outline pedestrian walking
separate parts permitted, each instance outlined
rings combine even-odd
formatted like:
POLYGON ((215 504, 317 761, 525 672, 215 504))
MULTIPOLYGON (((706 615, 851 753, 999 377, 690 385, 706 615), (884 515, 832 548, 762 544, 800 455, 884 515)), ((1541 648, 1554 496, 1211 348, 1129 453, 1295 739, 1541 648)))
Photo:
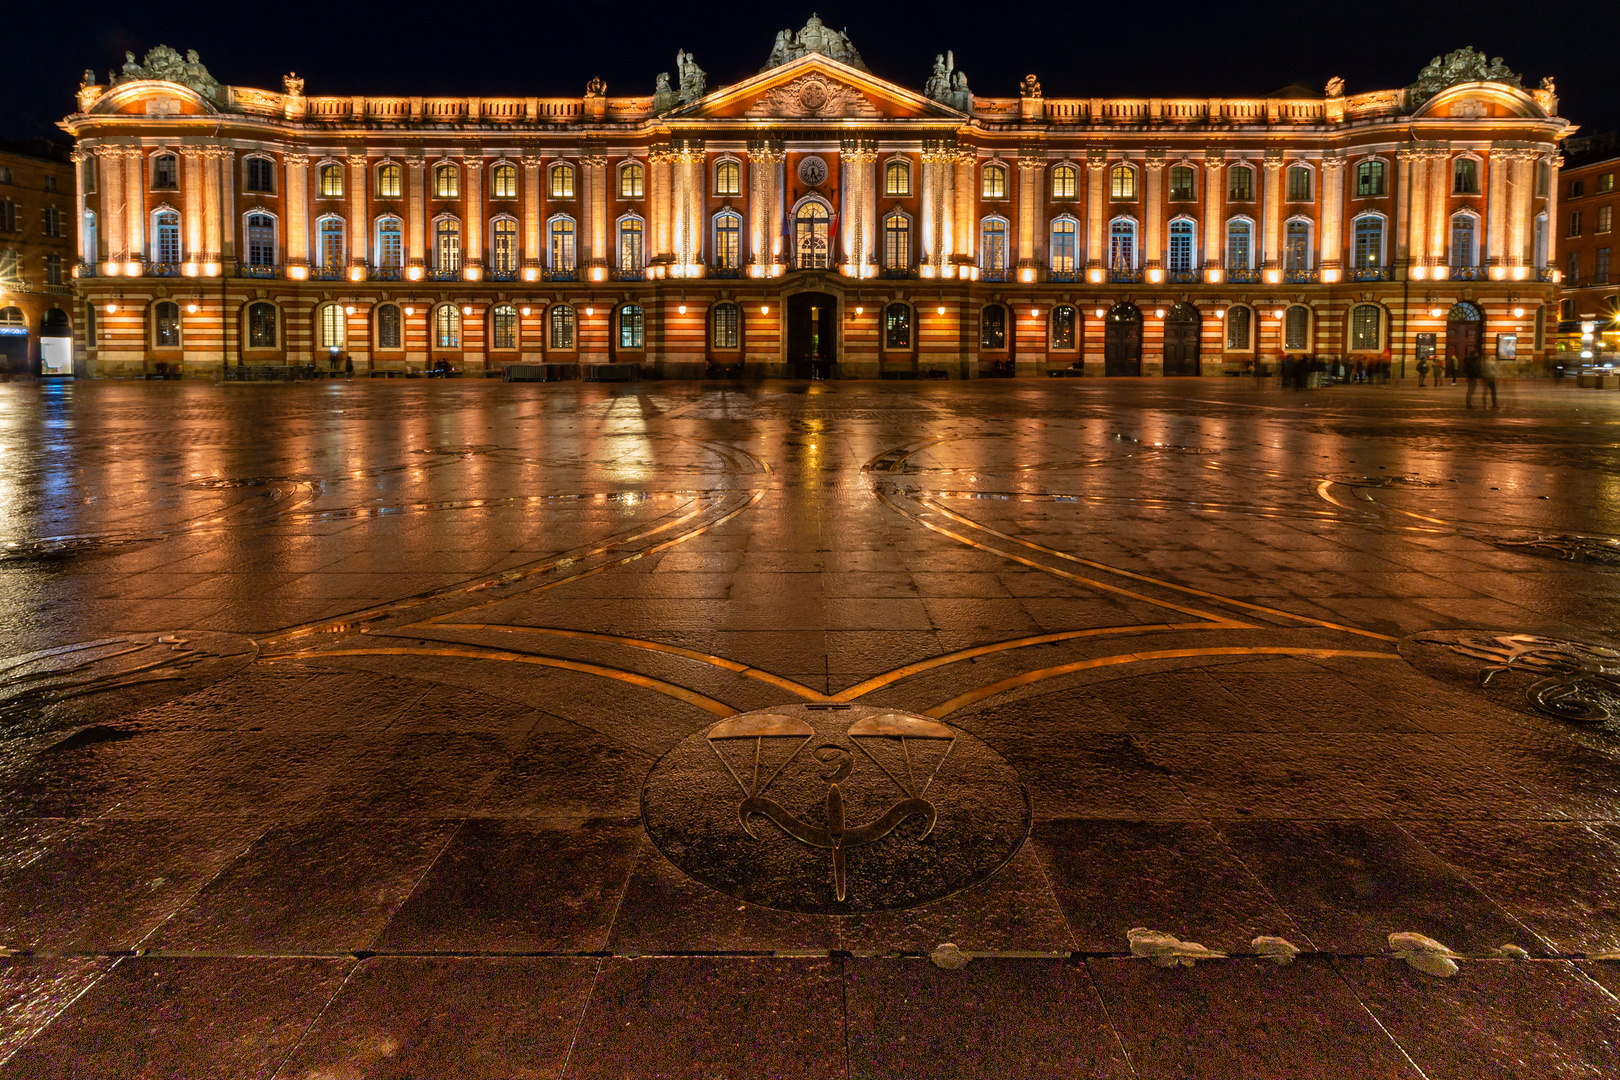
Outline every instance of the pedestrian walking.
POLYGON ((1463 375, 1466 381, 1465 405, 1468 409, 1473 407, 1473 400, 1481 374, 1481 367, 1479 355, 1471 352, 1463 360, 1463 375))
POLYGON ((1445 374, 1454 386, 1457 381, 1457 361, 1454 354, 1448 353, 1445 362, 1445 374))
POLYGON ((1484 391, 1481 397, 1481 405, 1484 406, 1485 398, 1488 394, 1491 408, 1498 408, 1497 390, 1499 373, 1499 362, 1494 354, 1485 356, 1481 364, 1481 374, 1484 384, 1484 391))
POLYGON ((1429 370, 1429 365, 1427 359, 1420 359, 1417 364, 1417 370, 1419 374, 1419 383, 1420 389, 1426 385, 1425 381, 1429 370))

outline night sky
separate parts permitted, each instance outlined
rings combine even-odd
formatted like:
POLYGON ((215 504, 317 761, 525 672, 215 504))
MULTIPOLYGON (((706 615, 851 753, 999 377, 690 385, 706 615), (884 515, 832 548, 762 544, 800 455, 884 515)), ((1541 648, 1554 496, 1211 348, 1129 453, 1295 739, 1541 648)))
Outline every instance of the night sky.
POLYGON ((307 79, 307 94, 578 96, 593 75, 606 79, 610 96, 649 94, 658 71, 673 71, 676 49, 692 50, 713 88, 753 74, 765 62, 778 29, 801 27, 813 8, 833 28, 845 28, 875 74, 921 91, 935 54, 951 48, 975 92, 1012 97, 1023 74, 1036 73, 1047 96, 1260 96, 1296 80, 1319 90, 1331 75, 1344 76, 1347 94, 1407 85, 1434 55, 1469 45, 1504 60, 1532 88, 1547 74, 1556 78, 1563 115, 1589 134, 1620 125, 1613 75, 1620 56, 1620 6, 1610 0, 1431 2, 1248 2, 887 4, 811 1, 797 5, 602 2, 471 4, 339 3, 242 6, 229 3, 57 3, 22 0, 8 10, 5 90, 0 102, 0 133, 11 138, 54 133, 54 122, 70 111, 81 71, 117 69, 127 48, 141 57, 155 44, 196 50, 219 82, 281 90, 281 75, 293 69, 307 79))

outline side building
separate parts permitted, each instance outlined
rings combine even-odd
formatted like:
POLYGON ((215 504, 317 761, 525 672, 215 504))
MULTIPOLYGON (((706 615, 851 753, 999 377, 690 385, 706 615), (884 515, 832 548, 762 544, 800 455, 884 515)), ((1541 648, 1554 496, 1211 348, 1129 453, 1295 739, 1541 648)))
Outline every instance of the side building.
POLYGON ((1514 73, 1468 49, 1434 60, 1410 87, 1345 95, 1342 79, 1254 99, 1047 99, 1033 74, 1008 98, 980 97, 945 55, 919 92, 872 75, 847 37, 813 19, 798 33, 783 31, 759 74, 717 90, 687 52, 646 97, 610 97, 599 79, 577 98, 313 97, 289 74, 281 92, 218 85, 197 60, 161 46, 104 82, 88 73, 64 129, 77 141, 81 307, 74 322, 83 370, 108 375, 352 364, 358 373, 448 368, 481 374, 511 363, 636 364, 663 376, 734 374, 968 378, 990 375, 1212 375, 1262 372, 1295 355, 1385 364, 1411 375, 1420 355, 1496 351, 1513 371, 1539 371, 1549 355, 1557 270, 1548 262, 1562 141, 1570 133, 1550 81, 1526 91, 1514 73))
POLYGON ((19 142, 0 142, 0 379, 39 375, 70 376, 74 373, 74 347, 71 335, 71 313, 75 307, 71 275, 78 255, 71 147, 42 139, 19 142))
POLYGON ((1560 176, 1561 221, 1556 222, 1555 265, 1560 271, 1561 284, 1555 362, 1571 372, 1590 365, 1620 364, 1620 265, 1611 266, 1611 258, 1616 254, 1620 206, 1620 142, 1612 132, 1569 140, 1565 143, 1566 165, 1560 176))

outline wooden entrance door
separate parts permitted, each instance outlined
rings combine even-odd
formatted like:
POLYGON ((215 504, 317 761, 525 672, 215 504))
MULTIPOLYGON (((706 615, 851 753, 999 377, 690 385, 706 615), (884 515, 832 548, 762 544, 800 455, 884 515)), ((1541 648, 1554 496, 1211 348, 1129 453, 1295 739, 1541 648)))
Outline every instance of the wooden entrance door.
POLYGON ((1459 373, 1462 369, 1464 359, 1470 355, 1481 355, 1483 314, 1475 304, 1464 301, 1453 305, 1448 314, 1446 341, 1446 357, 1448 361, 1454 361, 1459 373))
POLYGON ((1178 304, 1169 312, 1164 325, 1164 376, 1195 376, 1199 374, 1200 320, 1196 310, 1187 304, 1178 304))
POLYGON ((1142 323, 1140 311, 1133 304, 1121 303, 1114 306, 1106 316, 1104 342, 1105 376, 1135 376, 1141 374, 1141 351, 1142 323))

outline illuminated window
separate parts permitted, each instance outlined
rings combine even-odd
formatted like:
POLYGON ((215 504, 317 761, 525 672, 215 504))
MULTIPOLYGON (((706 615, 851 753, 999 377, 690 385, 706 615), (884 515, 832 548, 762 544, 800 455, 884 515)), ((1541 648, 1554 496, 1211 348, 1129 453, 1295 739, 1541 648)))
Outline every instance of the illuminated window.
POLYGON ((1073 274, 1076 268, 1077 248, 1077 224, 1074 219, 1065 217, 1054 220, 1051 227, 1048 256, 1050 270, 1057 273, 1073 274))
POLYGON ((1312 201, 1312 173, 1308 167, 1296 165, 1288 168, 1287 173, 1287 200, 1292 201, 1312 201))
POLYGON ((554 349, 572 349, 574 345, 574 333, 575 319, 572 307, 565 305, 558 305, 551 308, 549 317, 550 337, 550 347, 554 349))
POLYGON ((985 218, 981 224, 981 267, 984 271, 999 275, 1004 274, 1007 268, 1007 222, 1000 218, 985 218))
POLYGON ((884 312, 885 335, 885 347, 889 349, 908 349, 911 345, 911 309, 907 304, 896 302, 887 305, 884 312))
POLYGON ((643 197, 643 183, 644 175, 642 166, 638 163, 631 162, 624 165, 619 171, 619 197, 625 199, 636 199, 643 197))
POLYGON ((459 222, 453 218, 440 218, 434 224, 434 265, 436 270, 453 272, 461 269, 461 254, 459 222))
POLYGON ((399 165, 390 163, 381 165, 377 171, 377 197, 382 198, 396 198, 401 196, 401 170, 399 165))
POLYGON ((1191 272, 1194 268, 1196 246, 1195 233, 1195 224, 1191 221, 1183 219, 1174 221, 1170 224, 1169 235, 1168 267, 1169 271, 1182 273, 1191 272))
POLYGON ((739 348, 740 309, 737 304, 730 303, 719 303, 713 308, 711 314, 711 343, 713 348, 719 350, 735 350, 739 348))
POLYGON ((153 343, 156 348, 179 348, 181 344, 180 308, 177 303, 170 301, 161 301, 153 305, 153 343))
POLYGON ((268 157, 249 157, 244 161, 245 177, 245 187, 247 191, 258 193, 275 193, 274 169, 273 163, 268 157))
POLYGON ((326 268, 341 268, 344 264, 345 245, 344 224, 341 218, 327 217, 319 221, 319 239, 317 251, 317 265, 326 268))
POLYGON ((436 165, 433 171, 433 181, 434 197, 440 199, 459 198, 459 190, 460 170, 458 166, 448 163, 436 165))
POLYGON ((1614 173, 1607 173, 1602 175, 1598 178, 1595 190, 1600 193, 1604 193, 1611 192, 1614 188, 1614 173))
POLYGON ((891 196, 906 196, 910 194, 910 170, 909 165, 906 161, 896 159, 887 163, 885 170, 885 194, 891 196))
POLYGON ((794 223, 795 250, 798 269, 825 268, 830 264, 829 212, 825 204, 812 200, 804 203, 796 214, 794 223))
POLYGON ((317 346, 329 350, 341 349, 345 341, 345 314, 342 306, 335 303, 329 303, 320 308, 317 315, 317 346))
POLYGON ((723 211, 714 218, 715 238, 714 248, 715 256, 715 267, 723 269, 736 269, 740 267, 740 241, 741 219, 739 215, 730 211, 723 211))
POLYGON ((508 304, 500 304, 493 309, 491 320, 491 347, 495 349, 515 349, 517 344, 517 312, 515 306, 508 304))
POLYGON ((1600 206, 1596 212, 1595 231, 1600 234, 1605 234, 1611 232, 1612 206, 1600 206))
POLYGON ((156 213, 153 217, 153 254, 155 262, 165 264, 178 264, 181 260, 180 219, 178 212, 166 210, 156 213))
POLYGON ((517 269, 518 257, 518 224, 515 219, 508 217, 497 218, 492 224, 490 254, 491 270, 500 273, 511 273, 517 269))
POLYGON ((382 349, 398 349, 402 347, 402 315, 400 306, 390 303, 380 305, 376 310, 378 347, 382 349))
POLYGON ((1248 165, 1235 165, 1230 168, 1228 176, 1228 199, 1234 201, 1252 201, 1254 197, 1254 170, 1248 165))
POLYGON ((1573 211, 1569 213, 1567 236, 1572 237, 1580 236, 1582 232, 1582 215, 1581 211, 1573 211))
POLYGON ((1169 198, 1173 201, 1189 201, 1195 199, 1195 179, 1194 168, 1187 166, 1174 166, 1170 170, 1169 198))
POLYGON ((1453 189, 1456 194, 1479 194, 1478 167, 1478 162, 1471 158, 1458 158, 1454 163, 1454 178, 1453 189))
POLYGON ((1006 318, 1006 308, 1000 305, 991 305, 984 308, 981 313, 981 349, 993 351, 1005 350, 1007 333, 1006 318))
POLYGON ((988 199, 1000 199, 1006 197, 1006 186, 1007 174, 1004 166, 991 164, 984 167, 982 175, 982 197, 988 199))
POLYGON ((1382 324, 1380 307, 1370 304, 1362 304, 1351 308, 1351 341, 1350 346, 1352 350, 1376 351, 1381 348, 1381 334, 1382 324))
POLYGON ((176 190, 178 186, 178 169, 177 158, 171 154, 160 154, 153 157, 152 176, 152 188, 158 190, 176 190))
POLYGON ((1283 250, 1283 265, 1286 270, 1308 270, 1311 266, 1311 236, 1312 230, 1310 221, 1294 220, 1286 223, 1283 250))
POLYGON ((715 194, 723 196, 735 196, 740 194, 740 168, 738 162, 731 160, 722 160, 715 166, 715 194))
POLYGON ((1060 164, 1053 169, 1052 178, 1052 198, 1056 200, 1070 200, 1077 197, 1077 171, 1072 165, 1060 164))
POLYGON ((1050 334, 1051 348, 1055 350, 1074 350, 1076 346, 1076 328, 1077 322, 1076 309, 1069 305, 1058 305, 1053 308, 1050 317, 1050 334))
POLYGON ((643 264, 643 249, 644 229, 643 222, 638 218, 627 218, 619 223, 619 260, 618 265, 620 270, 631 271, 640 269, 643 264))
POLYGON ((379 268, 398 269, 403 266, 402 222, 398 217, 383 217, 378 220, 377 229, 376 260, 379 268))
POLYGON ((1253 227, 1247 220, 1236 219, 1229 222, 1227 228, 1226 259, 1226 270, 1247 270, 1252 268, 1253 246, 1253 227))
POLYGON ((339 197, 343 195, 343 166, 334 163, 320 165, 318 173, 319 194, 323 197, 339 197))
POLYGON ((1381 267, 1383 263, 1383 218, 1367 216, 1356 219, 1354 231, 1353 264, 1355 268, 1362 269, 1381 267))
POLYGON ((1247 306, 1235 305, 1228 309, 1226 316, 1226 346, 1228 350, 1248 351, 1250 347, 1252 320, 1252 312, 1247 306))
POLYGON ((460 349, 461 327, 461 313, 454 304, 442 304, 434 310, 434 336, 436 347, 443 349, 460 349))
POLYGON ((910 266, 909 237, 909 221, 903 214, 896 212, 887 216, 884 220, 884 266, 889 269, 904 269, 910 266))
POLYGON ((1120 201, 1131 201, 1137 198, 1136 170, 1129 165, 1121 164, 1113 167, 1110 171, 1110 199, 1120 201))
POLYGON ((1284 348, 1288 350, 1308 350, 1310 313, 1307 307, 1295 304, 1286 310, 1284 320, 1284 348))
POLYGON ((549 187, 550 197, 569 199, 574 198, 575 170, 571 165, 563 163, 552 166, 549 175, 549 187))
POLYGON ((1134 221, 1123 219, 1113 221, 1110 227, 1110 256, 1109 265, 1111 269, 1123 271, 1134 270, 1136 263, 1136 225, 1134 221))
POLYGON ((1356 175, 1356 197, 1376 197, 1385 195, 1385 168, 1383 162, 1374 160, 1358 163, 1356 175))
POLYGON ((1477 265, 1476 250, 1476 239, 1477 223, 1473 215, 1460 213, 1453 216, 1451 220, 1450 255, 1450 265, 1459 268, 1473 267, 1477 265))
POLYGON ((276 221, 271 216, 263 214, 249 214, 246 220, 246 233, 248 264, 252 266, 272 266, 276 264, 276 221))
POLYGON ((635 305, 626 305, 619 310, 619 348, 624 349, 639 349, 643 347, 644 339, 644 317, 642 308, 635 305))
POLYGON ((517 197, 517 170, 515 166, 510 164, 499 164, 492 169, 491 180, 491 197, 504 199, 517 197))
POLYGON ((549 230, 549 266, 553 271, 570 272, 576 268, 576 234, 574 221, 563 216, 552 220, 549 230))

